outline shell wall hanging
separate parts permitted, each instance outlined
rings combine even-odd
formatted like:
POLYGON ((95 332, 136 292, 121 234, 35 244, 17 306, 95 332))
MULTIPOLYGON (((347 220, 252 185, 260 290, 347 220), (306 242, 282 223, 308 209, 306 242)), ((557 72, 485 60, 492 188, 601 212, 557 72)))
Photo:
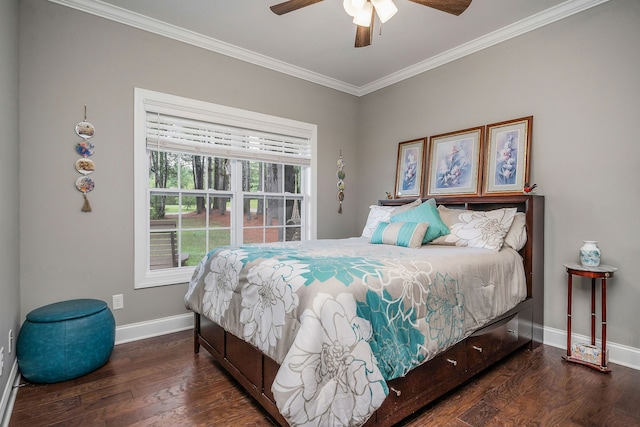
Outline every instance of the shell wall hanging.
POLYGON ((344 199, 344 194, 345 186, 344 182, 345 174, 344 169, 345 163, 341 154, 341 149, 339 158, 337 162, 337 179, 338 177, 337 186, 338 190, 337 197, 339 204, 338 213, 341 214, 342 212, 342 203, 344 199))
POLYGON ((89 175, 93 173, 95 169, 95 164, 89 157, 94 154, 94 146, 89 140, 95 134, 95 129, 93 125, 87 121, 86 106, 84 112, 84 120, 78 123, 75 127, 75 132, 82 140, 77 143, 75 147, 76 153, 82 157, 75 161, 75 170, 82 175, 76 179, 75 184, 77 190, 83 193, 84 203, 81 210, 83 212, 91 212, 92 208, 86 195, 93 190, 95 186, 95 182, 89 175))

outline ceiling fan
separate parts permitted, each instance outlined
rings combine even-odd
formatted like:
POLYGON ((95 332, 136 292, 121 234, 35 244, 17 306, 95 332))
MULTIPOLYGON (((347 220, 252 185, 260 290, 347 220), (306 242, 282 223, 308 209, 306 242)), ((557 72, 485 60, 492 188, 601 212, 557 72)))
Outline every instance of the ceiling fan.
MULTIPOLYGON (((355 43, 355 48, 369 46, 372 41, 374 21, 376 14, 382 23, 386 22, 389 19, 398 11, 392 0, 343 0, 343 5, 347 13, 353 17, 353 22, 357 25, 355 43)), ((466 10, 472 0, 409 0, 415 3, 429 7, 458 16, 466 10)), ((282 15, 319 2, 324 0, 288 0, 270 7, 273 12, 278 15, 282 15)))

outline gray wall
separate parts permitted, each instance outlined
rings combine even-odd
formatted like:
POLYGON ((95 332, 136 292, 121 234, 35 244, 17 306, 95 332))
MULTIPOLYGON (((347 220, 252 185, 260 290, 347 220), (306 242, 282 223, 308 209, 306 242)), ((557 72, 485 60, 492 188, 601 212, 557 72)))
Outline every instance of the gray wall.
POLYGON ((347 163, 347 187, 350 174, 356 174, 355 149, 358 99, 350 95, 87 14, 43 0, 21 0, 20 5, 20 51, 21 173, 21 251, 23 262, 21 270, 22 315, 41 305, 65 299, 90 297, 103 299, 110 304, 112 294, 124 294, 124 309, 114 311, 117 326, 185 313, 183 301, 186 285, 137 290, 133 288, 133 113, 134 87, 138 87, 318 124, 318 237, 342 237, 355 229, 356 192, 348 187, 343 216, 337 213, 335 164, 341 148, 347 163), (88 108, 88 120, 97 128, 93 139, 96 189, 88 195, 94 212, 82 213, 83 196, 73 186, 76 179, 74 146, 79 139, 74 132, 75 125, 83 119, 84 105, 88 108))
MULTIPOLYGON (((0 377, 0 398, 8 385, 9 375, 15 360, 15 338, 10 349, 8 339, 9 329, 17 337, 20 319, 19 258, 19 153, 18 106, 18 0, 5 0, 0 2, 0 65, 0 126, 2 133, 0 140, 0 148, 3 152, 0 156, 0 234, 0 295, 0 347, 4 347, 4 368, 0 377)), ((0 407, 0 423, 3 411, 0 407)))
MULTIPOLYGON (((545 326, 566 331, 566 274, 562 263, 578 261, 577 252, 583 240, 597 240, 603 253, 602 261, 620 269, 608 286, 608 340, 640 349, 640 335, 636 332, 640 321, 640 287, 634 266, 640 257, 640 223, 637 218, 640 207, 640 179, 638 129, 640 114, 640 3, 636 0, 612 0, 606 3, 363 97, 360 106, 360 126, 358 152, 360 167, 374 172, 360 174, 358 213, 361 222, 366 218, 368 201, 382 197, 385 191, 393 191, 395 168, 393 161, 399 141, 443 133, 530 115, 534 115, 531 172, 532 181, 539 185, 539 194, 546 195, 545 274, 545 326)), ((586 280, 577 280, 574 289, 574 332, 590 335, 590 286, 586 280)))
MULTIPOLYGON (((640 151, 635 126, 640 116, 637 71, 640 67, 640 1, 614 0, 368 95, 359 98, 41 0, 21 0, 20 5, 20 115, 21 299, 22 315, 39 305, 66 298, 95 297, 111 301, 111 294, 124 293, 126 309, 115 312, 118 326, 183 313, 182 298, 187 285, 133 291, 133 197, 132 180, 133 90, 135 86, 318 124, 319 136, 318 237, 358 236, 366 219, 367 206, 394 189, 397 142, 533 114, 532 177, 547 198, 545 324, 564 331, 566 316, 566 276, 561 263, 577 260, 577 250, 585 239, 599 240, 604 262, 621 268, 609 285, 609 340, 640 349, 637 332, 640 286, 632 275, 633 262, 640 257, 638 238, 640 226, 633 216, 640 208, 640 171, 637 167, 640 151), (82 196, 74 189, 75 124, 82 119, 84 105, 88 105, 88 118, 95 126, 96 189, 89 195, 94 212, 81 214, 82 196), (335 161, 341 148, 347 164, 345 214, 336 214, 335 161)), ((588 335, 588 283, 579 281, 574 294, 576 332, 588 335)))

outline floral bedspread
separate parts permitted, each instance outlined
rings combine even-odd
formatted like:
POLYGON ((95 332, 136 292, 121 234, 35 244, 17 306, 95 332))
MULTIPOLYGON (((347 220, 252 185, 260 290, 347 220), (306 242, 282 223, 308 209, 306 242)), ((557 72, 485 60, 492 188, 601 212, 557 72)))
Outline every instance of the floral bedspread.
POLYGON ((369 244, 365 238, 280 243, 221 248, 207 255, 197 267, 185 297, 186 307, 204 315, 235 335, 254 345, 281 365, 272 388, 278 409, 291 425, 362 425, 382 403, 389 392, 385 381, 401 376, 467 336, 492 319, 517 305, 526 295, 525 277, 520 256, 508 247, 497 253, 489 250, 426 245, 419 249, 369 244))

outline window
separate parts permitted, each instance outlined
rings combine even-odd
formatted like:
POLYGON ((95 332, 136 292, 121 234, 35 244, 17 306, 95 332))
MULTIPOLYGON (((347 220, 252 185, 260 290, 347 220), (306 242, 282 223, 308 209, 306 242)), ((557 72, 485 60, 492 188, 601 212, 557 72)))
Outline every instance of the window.
POLYGON ((316 125, 309 124, 141 89, 135 89, 135 108, 134 164, 135 172, 135 287, 140 288, 188 282, 199 260, 210 251, 223 245, 312 239, 316 237, 315 220, 315 165, 316 125))

